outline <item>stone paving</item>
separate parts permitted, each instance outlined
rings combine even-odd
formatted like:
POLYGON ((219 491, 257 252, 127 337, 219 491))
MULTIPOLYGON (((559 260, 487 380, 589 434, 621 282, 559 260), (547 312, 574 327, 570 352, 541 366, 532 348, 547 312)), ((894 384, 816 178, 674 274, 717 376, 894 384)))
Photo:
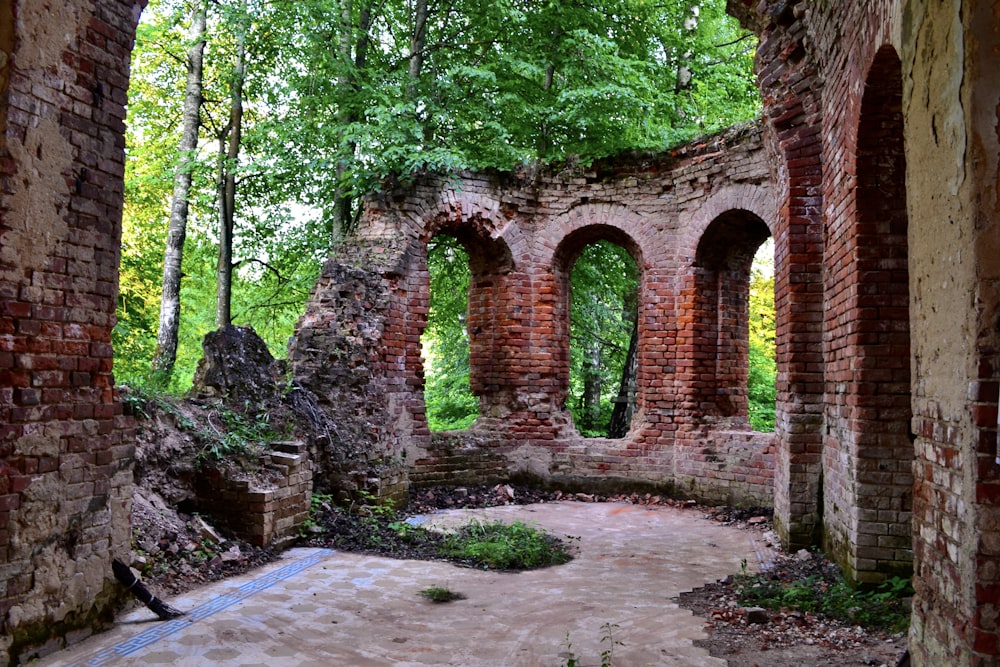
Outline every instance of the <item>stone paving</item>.
POLYGON ((291 549, 282 560, 243 576, 210 585, 167 602, 189 613, 176 621, 160 622, 141 606, 123 615, 114 629, 36 662, 38 666, 131 665, 301 666, 400 667, 451 665, 470 667, 558 667, 575 655, 581 666, 601 665, 601 652, 613 644, 603 638, 612 630, 615 665, 631 667, 654 666, 724 667, 725 661, 712 658, 692 642, 704 636, 703 621, 672 601, 678 594, 738 571, 745 560, 752 570, 769 557, 754 532, 709 521, 693 510, 620 504, 550 503, 443 512, 430 517, 432 524, 463 523, 473 517, 535 523, 555 535, 579 537, 577 557, 567 565, 519 573, 503 573, 463 568, 444 562, 408 561, 321 549, 291 549), (436 605, 419 594, 423 589, 440 586, 465 595, 464 599, 436 605))

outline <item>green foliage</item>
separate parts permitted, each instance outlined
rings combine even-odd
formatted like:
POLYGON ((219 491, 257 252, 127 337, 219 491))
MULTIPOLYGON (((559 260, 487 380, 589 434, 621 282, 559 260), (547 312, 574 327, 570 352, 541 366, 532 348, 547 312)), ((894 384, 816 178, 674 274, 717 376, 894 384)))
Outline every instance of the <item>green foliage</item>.
MULTIPOLYGON (((753 83, 751 57, 755 40, 724 12, 725 1, 597 0, 591 3, 456 0, 444 4, 431 0, 421 67, 411 70, 412 2, 360 0, 346 4, 333 0, 279 2, 221 0, 210 5, 200 143, 190 167, 193 180, 183 271, 180 338, 176 371, 168 383, 148 373, 157 331, 165 232, 175 170, 185 75, 186 28, 190 13, 186 0, 150 0, 138 29, 128 100, 126 182, 118 324, 113 331, 118 382, 158 385, 176 393, 186 389, 200 355, 202 337, 214 327, 218 144, 225 136, 237 31, 246 31, 247 57, 243 142, 238 164, 232 321, 253 327, 280 357, 332 242, 331 234, 343 197, 356 198, 407 179, 413 172, 509 167, 528 162, 586 161, 628 150, 661 150, 675 143, 756 116, 760 105, 753 83)), ((465 428, 475 417, 478 402, 467 388, 467 350, 456 304, 431 305, 450 318, 445 328, 430 327, 427 397, 430 426, 436 430, 465 428)), ((440 294, 463 295, 468 287, 449 275, 440 294)))
POLYGON ((572 268, 571 279, 570 382, 567 405, 581 434, 590 437, 606 435, 613 408, 613 399, 617 396, 625 364, 630 338, 637 314, 638 267, 627 251, 620 246, 606 241, 599 241, 586 246, 572 268), (600 395, 598 401, 589 400, 590 391, 600 395))
MULTIPOLYGON (((601 626, 603 632, 601 640, 601 645, 608 644, 601 652, 601 667, 613 667, 614 647, 624 645, 622 642, 614 639, 614 631, 620 629, 619 625, 607 622, 601 626)), ((563 667, 583 667, 581 662, 572 651, 572 645, 569 641, 569 636, 567 633, 567 652, 566 661, 563 667)))
POLYGON ((469 382, 469 343, 466 327, 468 295, 470 277, 469 258, 463 246, 453 237, 441 234, 435 237, 428 245, 428 266, 430 274, 430 303, 427 326, 422 338, 426 382, 424 394, 429 428, 433 431, 467 429, 478 415, 478 400, 472 393, 469 382))
POLYGON ((542 530, 518 521, 508 525, 499 521, 491 523, 470 522, 446 538, 442 552, 453 558, 470 562, 485 569, 517 570, 544 567, 568 562, 572 557, 562 542, 550 536, 542 530))
POLYGON ((773 260, 773 242, 769 241, 758 250, 751 276, 749 301, 748 398, 749 421, 755 431, 772 432, 775 426, 776 374, 775 351, 775 314, 773 260))
POLYGON ((866 591, 851 587, 841 576, 836 577, 815 575, 796 581, 786 582, 770 577, 768 573, 750 574, 745 572, 734 577, 737 594, 741 603, 775 610, 784 609, 818 613, 843 622, 859 625, 866 628, 898 632, 905 630, 909 623, 909 612, 904 600, 913 595, 909 579, 894 577, 885 581, 876 590, 866 591))
POLYGON ((220 406, 214 413, 209 413, 207 424, 196 434, 202 446, 195 460, 198 465, 219 462, 235 462, 251 468, 255 467, 258 459, 269 443, 279 438, 270 426, 268 413, 261 413, 250 416, 220 406))
POLYGON ((421 591, 420 594, 435 603, 444 603, 458 600, 465 599, 465 595, 452 591, 446 587, 430 587, 421 591))

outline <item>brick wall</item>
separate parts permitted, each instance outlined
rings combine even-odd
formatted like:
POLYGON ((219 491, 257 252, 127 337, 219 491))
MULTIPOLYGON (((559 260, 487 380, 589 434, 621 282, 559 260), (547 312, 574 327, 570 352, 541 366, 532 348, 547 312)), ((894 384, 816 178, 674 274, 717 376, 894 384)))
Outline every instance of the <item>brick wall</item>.
MULTIPOLYGON (((779 396, 779 412, 790 397, 800 398, 819 426, 802 451, 787 433, 791 424, 780 419, 776 503, 780 529, 792 539, 818 515, 824 544, 850 574, 863 581, 912 570, 917 594, 910 634, 913 663, 924 665, 996 664, 1000 641, 996 619, 1000 590, 996 564, 998 536, 996 479, 997 325, 997 162, 996 92, 999 86, 995 3, 870 0, 795 2, 733 0, 728 9, 761 35, 757 66, 777 175, 788 186, 776 234, 779 256, 796 250, 783 240, 782 228, 807 218, 815 224, 814 245, 802 244, 801 266, 819 267, 822 279, 813 282, 811 304, 823 304, 823 319, 809 321, 822 335, 822 345, 813 345, 815 378, 808 391, 779 396), (788 150, 787 136, 812 128, 809 156, 788 150), (817 484, 807 485, 797 505, 796 475, 808 477, 822 471, 822 495, 817 484), (809 404, 822 388, 821 410, 809 404)), ((779 370, 788 336, 779 323, 779 370)), ((779 312, 790 305, 779 286, 779 312)))
POLYGON ((405 189, 370 198, 356 238, 343 247, 326 268, 291 346, 295 379, 329 399, 324 405, 346 418, 345 432, 364 435, 365 447, 392 472, 402 463, 414 484, 438 483, 452 479, 492 481, 511 475, 527 475, 549 483, 601 482, 682 490, 705 499, 770 505, 774 453, 770 436, 752 435, 747 424, 747 301, 750 263, 776 211, 759 127, 747 126, 657 155, 635 155, 549 172, 461 174, 458 184, 449 178, 426 177, 405 189), (565 406, 569 379, 569 273, 585 243, 606 239, 629 250, 640 269, 637 416, 627 437, 617 440, 579 437, 565 406), (426 425, 420 345, 428 304, 427 241, 440 232, 459 238, 469 253, 471 274, 468 321, 472 389, 480 398, 480 417, 469 433, 432 436, 426 425), (358 276, 350 285, 342 276, 358 276))
POLYGON ((0 563, 0 662, 59 646, 69 632, 79 636, 108 621, 117 591, 109 566, 112 556, 128 557, 132 439, 113 386, 111 336, 116 303, 124 162, 124 124, 129 55, 141 3, 116 1, 46 4, 16 1, 0 7, 0 211, 0 563))
POLYGON ((273 443, 273 451, 261 458, 261 470, 252 475, 221 469, 206 468, 196 477, 197 506, 239 537, 252 544, 260 546, 270 545, 278 547, 286 545, 297 537, 299 529, 309 517, 313 487, 313 467, 305 443, 297 442, 273 443))

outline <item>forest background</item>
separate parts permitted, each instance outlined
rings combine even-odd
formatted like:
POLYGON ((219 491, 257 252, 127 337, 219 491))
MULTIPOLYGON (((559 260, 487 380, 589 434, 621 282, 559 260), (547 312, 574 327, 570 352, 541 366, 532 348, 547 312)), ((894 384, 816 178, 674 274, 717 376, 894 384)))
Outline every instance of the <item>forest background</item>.
MULTIPOLYGON (((725 13, 722 0, 180 0, 151 0, 139 24, 128 105, 126 183, 118 322, 113 333, 116 381, 135 387, 180 393, 189 388, 206 333, 231 323, 252 326, 281 358, 323 263, 359 217, 361 197, 417 173, 588 162, 627 151, 657 151, 758 116, 761 107, 751 73, 754 38, 725 13)), ((606 434, 616 398, 627 384, 630 340, 634 331, 638 269, 622 247, 602 242, 586 247, 572 273, 571 384, 567 406, 584 435, 606 434)), ((432 429, 464 428, 473 421, 479 408, 468 387, 468 346, 464 328, 469 271, 464 249, 452 237, 438 236, 430 243, 431 307, 424 345, 427 415, 432 429)), ((774 429, 774 324, 772 248, 764 244, 751 275, 749 418, 757 430, 774 429)))

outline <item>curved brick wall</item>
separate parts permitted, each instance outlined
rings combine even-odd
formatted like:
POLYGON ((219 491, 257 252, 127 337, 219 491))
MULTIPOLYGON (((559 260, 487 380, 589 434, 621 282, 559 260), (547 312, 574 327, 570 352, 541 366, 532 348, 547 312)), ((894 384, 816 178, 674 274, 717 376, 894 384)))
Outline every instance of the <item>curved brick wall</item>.
POLYGON ((709 500, 771 505, 774 436, 753 433, 746 422, 746 332, 749 261, 768 235, 776 210, 759 128, 750 125, 655 156, 628 156, 558 173, 461 174, 458 181, 425 177, 412 187, 369 200, 357 234, 327 266, 290 349, 296 379, 323 397, 339 419, 358 424, 358 416, 385 427, 370 433, 370 450, 395 474, 405 470, 411 483, 422 484, 496 480, 524 474, 555 483, 623 484, 673 489, 709 500), (619 440, 581 438, 564 406, 569 381, 568 280, 572 261, 586 243, 607 238, 629 250, 640 268, 638 410, 629 435, 619 440), (481 403, 481 417, 469 433, 431 436, 425 424, 419 338, 427 316, 426 241, 439 231, 456 235, 468 248, 473 276, 468 321, 472 386, 481 403), (344 340, 360 340, 373 331, 369 380, 348 396, 330 378, 346 372, 356 355, 334 353, 344 340), (367 275, 364 297, 341 279, 348 266, 367 275), (344 316, 360 299, 388 307, 367 310, 362 318, 344 316), (699 247, 708 235, 717 248, 709 261, 699 258, 699 247))

